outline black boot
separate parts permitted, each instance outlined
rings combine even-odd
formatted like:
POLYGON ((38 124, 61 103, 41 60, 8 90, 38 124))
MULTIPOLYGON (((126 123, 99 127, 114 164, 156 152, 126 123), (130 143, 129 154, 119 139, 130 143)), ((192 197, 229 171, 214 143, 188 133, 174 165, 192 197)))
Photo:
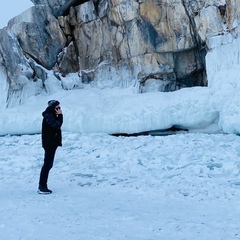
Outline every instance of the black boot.
POLYGON ((52 192, 53 191, 49 190, 47 186, 43 187, 39 185, 38 193, 41 194, 51 194, 52 192))

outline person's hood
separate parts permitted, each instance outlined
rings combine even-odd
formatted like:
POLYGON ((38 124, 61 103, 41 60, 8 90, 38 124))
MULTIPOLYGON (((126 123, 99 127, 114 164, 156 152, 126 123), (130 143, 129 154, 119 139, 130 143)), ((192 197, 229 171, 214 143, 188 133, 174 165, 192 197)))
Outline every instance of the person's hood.
POLYGON ((45 110, 45 111, 42 112, 42 116, 45 117, 46 114, 55 114, 55 108, 49 107, 48 106, 45 110))
POLYGON ((51 113, 49 114, 55 114, 55 110, 56 106, 60 104, 60 102, 56 100, 52 100, 48 101, 48 107, 46 109, 42 114, 43 117, 47 114, 51 113))

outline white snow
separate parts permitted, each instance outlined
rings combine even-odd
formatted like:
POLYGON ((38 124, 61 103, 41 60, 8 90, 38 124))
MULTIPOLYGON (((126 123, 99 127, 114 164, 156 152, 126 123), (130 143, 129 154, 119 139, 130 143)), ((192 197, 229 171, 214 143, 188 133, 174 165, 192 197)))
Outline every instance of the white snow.
POLYGON ((104 134, 84 134, 63 132, 63 147, 57 150, 54 166, 50 173, 49 182, 49 187, 53 190, 53 194, 44 196, 37 194, 38 178, 43 159, 43 152, 41 145, 40 135, 6 136, 0 138, 0 179, 1 183, 0 206, 0 238, 4 240, 43 240, 47 239, 56 240, 60 239, 75 240, 83 239, 94 240, 116 240, 129 239, 133 240, 186 239, 192 239, 231 240, 240 238, 240 225, 239 220, 240 208, 239 204, 240 194, 240 143, 238 135, 228 134, 196 134, 192 133, 162 136, 115 137, 104 134))
POLYGON ((0 200, 0 240, 7 240, 77 240, 81 239, 94 240, 166 240, 201 240, 205 239, 218 240, 229 240, 240 239, 239 206, 240 192, 240 140, 238 135, 240 131, 239 62, 239 39, 232 39, 227 45, 211 42, 211 50, 207 57, 207 63, 209 78, 209 87, 184 89, 171 93, 152 93, 136 94, 134 87, 97 89, 84 87, 82 89, 54 92, 56 82, 51 84, 51 79, 47 79, 48 88, 52 95, 44 94, 29 98, 24 105, 0 110, 0 176, 1 187, 0 200), (41 147, 41 114, 50 99, 59 99, 64 114, 63 135, 63 147, 57 149, 54 166, 50 173, 49 187, 54 193, 45 197, 37 194, 38 181, 44 153, 41 147), (131 133, 168 128, 172 126, 188 128, 190 132, 164 136, 113 137, 106 133, 131 133))

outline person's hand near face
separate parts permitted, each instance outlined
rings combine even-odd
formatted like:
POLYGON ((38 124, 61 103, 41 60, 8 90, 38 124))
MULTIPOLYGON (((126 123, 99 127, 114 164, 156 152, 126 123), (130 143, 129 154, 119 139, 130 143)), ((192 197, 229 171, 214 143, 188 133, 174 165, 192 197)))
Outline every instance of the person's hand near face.
POLYGON ((58 104, 55 108, 56 115, 58 115, 62 114, 62 111, 60 106, 58 104))

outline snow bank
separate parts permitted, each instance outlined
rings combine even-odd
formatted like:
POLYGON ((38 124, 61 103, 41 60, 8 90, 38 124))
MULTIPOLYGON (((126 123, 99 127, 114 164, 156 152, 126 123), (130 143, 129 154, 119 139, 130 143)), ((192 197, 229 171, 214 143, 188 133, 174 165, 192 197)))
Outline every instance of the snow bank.
MULTIPOLYGON (((47 91, 53 93, 49 95, 44 94, 29 98, 27 102, 21 106, 8 109, 3 109, 0 113, 0 135, 13 134, 22 134, 39 133, 41 129, 42 112, 45 108, 49 99, 58 99, 61 103, 64 116, 63 130, 71 132, 88 133, 126 133, 128 134, 169 128, 173 126, 186 129, 196 132, 209 131, 240 134, 240 100, 238 96, 240 81, 240 38, 235 38, 231 35, 225 36, 219 36, 209 40, 211 48, 206 58, 209 86, 182 89, 178 91, 166 93, 159 92, 136 94, 136 87, 133 85, 123 89, 117 87, 109 89, 103 86, 101 90, 82 84, 81 89, 65 91, 59 90, 56 93, 56 79, 51 81, 51 76, 46 82, 47 91)), ((72 74, 69 78, 71 84, 76 83, 72 74)), ((57 89, 60 89, 58 82, 57 89)))

